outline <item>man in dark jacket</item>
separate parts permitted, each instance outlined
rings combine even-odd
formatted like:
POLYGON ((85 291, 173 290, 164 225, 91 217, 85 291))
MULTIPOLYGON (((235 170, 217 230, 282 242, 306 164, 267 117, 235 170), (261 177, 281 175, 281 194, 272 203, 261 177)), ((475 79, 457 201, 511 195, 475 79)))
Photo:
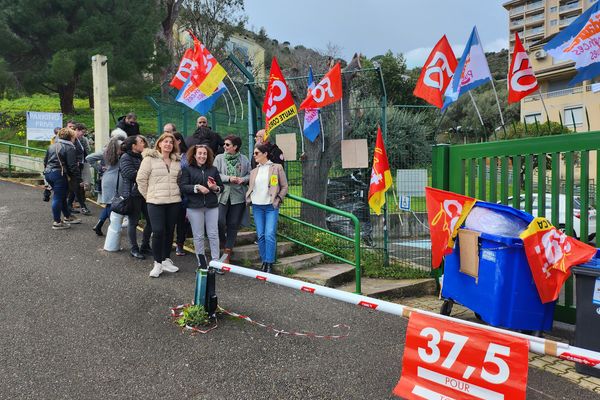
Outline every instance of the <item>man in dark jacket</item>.
POLYGON ((188 148, 193 146, 202 144, 206 145, 211 148, 215 156, 223 152, 223 148, 224 142, 220 135, 210 129, 206 116, 200 116, 197 120, 197 129, 192 136, 186 138, 186 144, 188 148))
POLYGON ((124 153, 119 160, 120 180, 118 187, 119 194, 125 198, 130 198, 131 210, 129 214, 128 231, 128 236, 131 248, 130 253, 131 256, 138 259, 145 259, 144 253, 150 253, 150 238, 152 231, 148 215, 146 202, 137 187, 136 181, 136 177, 142 161, 142 153, 146 145, 145 139, 140 135, 128 137, 123 143, 124 153), (146 224, 143 231, 142 244, 140 248, 137 243, 137 226, 143 213, 146 224))
MULTIPOLYGON (((281 164, 283 167, 285 161, 283 152, 277 145, 264 138, 265 134, 265 130, 261 129, 256 133, 255 138, 255 146, 263 144, 269 147, 268 154, 268 158, 271 162, 281 164)), ((253 169, 256 168, 256 162, 252 156, 251 158, 251 166, 253 169)))
POLYGON ((117 128, 119 128, 126 132, 127 136, 134 136, 140 134, 139 124, 137 122, 137 117, 135 113, 129 113, 126 115, 118 118, 117 128))
POLYGON ((77 178, 71 179, 70 192, 67 199, 67 203, 71 212, 80 212, 85 215, 90 215, 91 211, 87 208, 86 203, 85 190, 83 178, 83 174, 85 159, 90 152, 90 147, 88 142, 84 135, 85 135, 86 128, 84 124, 76 123, 75 126, 75 138, 73 143, 76 151, 76 161, 80 172, 77 178), (80 210, 73 210, 73 203, 76 198, 80 206, 80 210))

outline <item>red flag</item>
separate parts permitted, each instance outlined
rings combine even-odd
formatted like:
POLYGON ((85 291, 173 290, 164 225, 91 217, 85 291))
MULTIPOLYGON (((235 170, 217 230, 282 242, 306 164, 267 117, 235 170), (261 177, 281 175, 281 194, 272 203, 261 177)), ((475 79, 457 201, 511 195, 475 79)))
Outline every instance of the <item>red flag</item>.
POLYGON ((378 126, 376 145, 374 150, 372 171, 369 189, 368 202, 377 215, 381 215, 381 209, 386 202, 385 194, 392 184, 392 177, 380 127, 378 126))
POLYGON ((324 107, 337 101, 342 98, 342 84, 340 63, 338 62, 321 80, 314 88, 309 90, 307 96, 301 104, 299 109, 316 109, 324 107))
POLYGON ((435 46, 429 56, 422 70, 418 82, 412 94, 439 108, 443 107, 443 99, 446 89, 450 82, 457 65, 457 61, 452 49, 445 35, 444 35, 435 46))
POLYGON ((177 72, 171 81, 169 85, 179 90, 180 90, 191 75, 192 71, 197 67, 197 63, 194 59, 194 50, 190 48, 186 50, 180 62, 177 72))
POLYGON ((597 252, 595 248, 566 235, 558 230, 545 218, 537 217, 530 224, 527 229, 519 235, 523 241, 526 255, 542 303, 547 303, 557 299, 562 286, 569 276, 571 267, 591 260, 597 252))
POLYGON ((267 138, 271 130, 288 119, 297 114, 297 110, 294 101, 275 57, 273 57, 270 73, 269 81, 262 109, 265 114, 266 118, 265 138, 267 138))
POLYGON ((425 187, 426 201, 431 240, 432 267, 437 268, 440 266, 443 256, 451 253, 454 246, 454 239, 456 236, 459 228, 476 202, 476 199, 451 192, 446 191, 429 187, 425 187))
POLYGON ((511 64, 508 75, 508 102, 511 103, 517 102, 531 93, 539 89, 539 85, 534 72, 529 61, 528 55, 524 49, 518 34, 515 31, 515 44, 511 64))

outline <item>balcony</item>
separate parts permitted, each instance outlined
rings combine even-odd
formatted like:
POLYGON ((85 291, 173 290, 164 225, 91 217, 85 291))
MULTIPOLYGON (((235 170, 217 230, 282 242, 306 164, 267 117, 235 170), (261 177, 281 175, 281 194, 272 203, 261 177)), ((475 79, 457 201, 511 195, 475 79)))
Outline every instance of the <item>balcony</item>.
POLYGON ((525 31, 525 37, 538 36, 536 35, 544 34, 545 31, 544 26, 539 26, 541 27, 538 27, 528 30, 525 31))
POLYGON ((534 22, 544 21, 545 17, 544 13, 540 13, 542 14, 537 14, 528 18, 525 19, 525 23, 527 24, 536 23, 534 22))
POLYGON ((531 11, 541 9, 544 7, 544 1, 539 1, 535 2, 527 3, 526 7, 526 11, 531 11))
MULTIPOLYGON (((591 85, 584 87, 580 85, 570 88, 548 92, 543 92, 541 95, 544 99, 553 98, 557 97, 583 93, 584 90, 589 91, 591 90, 591 85)), ((540 100, 540 95, 539 93, 537 93, 532 95, 528 96, 524 99, 524 102, 529 102, 536 101, 540 100)))
POLYGON ((518 14, 522 14, 525 10, 525 6, 521 5, 523 6, 516 7, 511 9, 509 13, 510 16, 518 14))
POLYGON ((510 28, 512 29, 520 27, 522 27, 525 20, 526 19, 520 18, 522 19, 512 20, 510 22, 510 28))
POLYGON ((582 5, 580 1, 578 1, 576 2, 567 4, 559 7, 559 13, 564 13, 569 11, 581 9, 582 5))
POLYGON ((562 27, 570 25, 573 21, 577 19, 578 16, 574 16, 572 17, 561 19, 559 21, 559 26, 562 27))

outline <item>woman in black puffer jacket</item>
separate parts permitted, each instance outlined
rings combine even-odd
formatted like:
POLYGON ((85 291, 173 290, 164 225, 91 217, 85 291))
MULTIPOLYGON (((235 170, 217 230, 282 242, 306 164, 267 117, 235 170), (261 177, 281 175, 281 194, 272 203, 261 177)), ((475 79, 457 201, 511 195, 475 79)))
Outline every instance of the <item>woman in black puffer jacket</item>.
POLYGON ((198 258, 198 267, 207 269, 204 246, 204 237, 205 227, 209 242, 212 259, 219 259, 218 208, 218 194, 224 189, 218 170, 213 165, 214 156, 212 151, 207 145, 193 145, 187 153, 188 166, 183 169, 180 184, 181 192, 188 198, 187 216, 192 228, 195 251, 198 258))
POLYGON ((150 241, 152 230, 145 200, 138 190, 136 182, 136 177, 142 161, 142 152, 147 147, 147 143, 144 137, 138 135, 129 137, 122 143, 122 149, 124 152, 120 159, 119 164, 121 183, 119 183, 119 194, 125 198, 130 197, 131 210, 129 214, 128 229, 128 235, 131 248, 130 253, 131 256, 138 259, 145 259, 144 253, 151 254, 150 241), (137 226, 140 220, 142 214, 146 222, 144 229, 141 247, 138 247, 137 238, 137 226))

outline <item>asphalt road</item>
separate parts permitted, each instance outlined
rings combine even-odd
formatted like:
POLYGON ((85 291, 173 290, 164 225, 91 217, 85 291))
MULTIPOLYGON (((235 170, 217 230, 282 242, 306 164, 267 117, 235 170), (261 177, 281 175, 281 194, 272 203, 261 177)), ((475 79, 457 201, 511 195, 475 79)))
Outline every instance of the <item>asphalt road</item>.
MULTIPOLYGON (((230 274, 216 278, 220 306, 283 329, 328 334, 340 333, 332 326, 341 322, 351 326, 350 337, 342 340, 324 340, 274 334, 260 327, 233 318, 220 318, 218 329, 205 335, 191 335, 172 324, 168 307, 191 301, 194 285, 194 265, 191 255, 174 260, 182 271, 155 279, 148 277, 152 262, 133 260, 127 252, 107 253, 101 250, 103 241, 90 230, 96 217, 84 217, 84 223, 64 231, 51 230, 50 204, 41 202, 41 191, 0 180, 0 399, 388 399, 400 375, 406 320, 397 317, 230 274)), ((547 372, 529 368, 528 399, 596 399, 600 396, 547 372)))

